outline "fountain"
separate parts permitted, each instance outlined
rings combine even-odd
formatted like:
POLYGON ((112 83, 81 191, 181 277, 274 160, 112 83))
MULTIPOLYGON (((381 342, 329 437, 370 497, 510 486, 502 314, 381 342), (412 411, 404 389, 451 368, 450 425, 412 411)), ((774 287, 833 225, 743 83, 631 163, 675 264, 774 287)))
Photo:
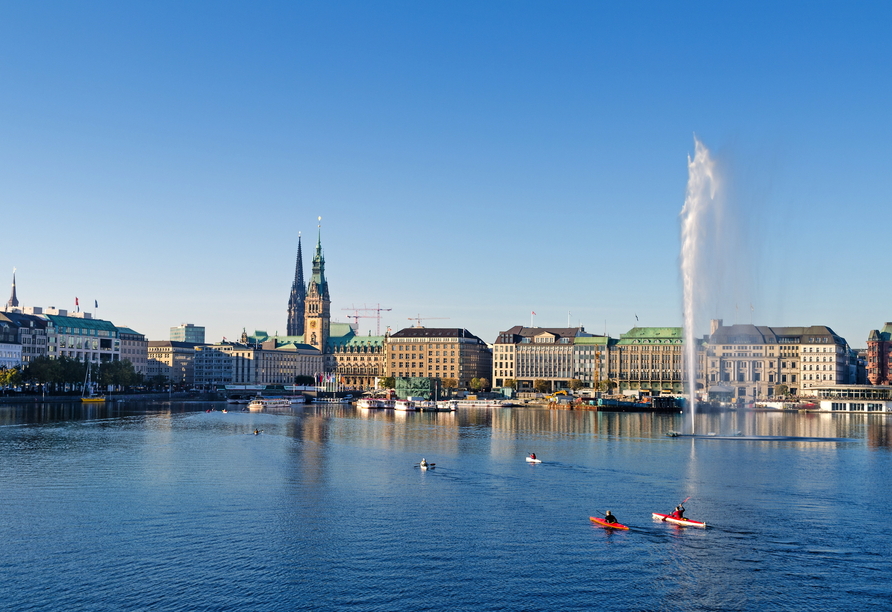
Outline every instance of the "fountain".
POLYGON ((686 427, 692 435, 695 427, 697 363, 696 330, 697 313, 706 287, 705 276, 712 262, 708 261, 704 245, 710 238, 709 230, 718 217, 716 194, 718 185, 716 164, 707 148, 695 137, 695 153, 693 159, 688 158, 689 175, 684 206, 680 214, 681 222, 681 242, 680 263, 683 286, 683 302, 685 355, 684 370, 687 374, 688 392, 688 405, 686 427))

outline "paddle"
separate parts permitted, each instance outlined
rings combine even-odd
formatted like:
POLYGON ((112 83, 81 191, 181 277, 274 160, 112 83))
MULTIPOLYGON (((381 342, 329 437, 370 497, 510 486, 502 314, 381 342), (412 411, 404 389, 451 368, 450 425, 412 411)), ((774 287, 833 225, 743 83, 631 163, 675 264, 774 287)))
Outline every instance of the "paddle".
MULTIPOLYGON (((690 499, 691 499, 692 496, 689 496, 683 500, 680 504, 677 505, 682 506, 683 506, 684 503, 690 499)), ((660 520, 664 522, 665 522, 667 518, 669 518, 670 517, 666 516, 660 520)))

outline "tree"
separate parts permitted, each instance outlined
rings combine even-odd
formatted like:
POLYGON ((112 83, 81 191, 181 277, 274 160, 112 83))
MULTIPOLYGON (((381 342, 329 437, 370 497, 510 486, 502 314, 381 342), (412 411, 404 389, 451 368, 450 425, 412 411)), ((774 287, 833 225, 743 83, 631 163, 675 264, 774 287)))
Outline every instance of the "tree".
POLYGON ((775 386, 774 392, 776 396, 781 396, 786 397, 789 393, 789 387, 784 384, 780 384, 775 386))
POLYGON ((395 377, 391 376, 386 376, 388 377, 383 377, 379 378, 378 384, 379 388, 387 389, 391 389, 395 388, 395 377))
POLYGON ((574 378, 574 379, 569 380, 568 385, 571 390, 576 391, 584 386, 581 380, 577 379, 574 378))
POLYGON ((490 381, 486 378, 482 376, 479 380, 480 384, 480 388, 485 391, 489 390, 491 387, 490 381))
POLYGON ((549 390, 550 386, 548 382, 542 379, 536 379, 533 384, 534 390, 540 393, 544 393, 549 390))
POLYGON ((516 380, 512 379, 506 379, 503 383, 503 387, 511 388, 515 388, 517 386, 516 384, 516 380))
POLYGON ((471 390, 478 391, 481 389, 481 379, 477 377, 473 377, 469 382, 469 387, 471 390))
POLYGON ((453 378, 446 378, 441 380, 441 385, 443 389, 450 389, 450 390, 458 388, 458 380, 453 378))

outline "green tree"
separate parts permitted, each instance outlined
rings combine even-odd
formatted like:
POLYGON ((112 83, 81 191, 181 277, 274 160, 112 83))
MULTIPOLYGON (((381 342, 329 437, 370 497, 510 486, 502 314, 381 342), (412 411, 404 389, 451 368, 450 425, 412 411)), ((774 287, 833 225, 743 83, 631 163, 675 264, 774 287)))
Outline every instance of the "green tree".
POLYGON ((469 388, 474 391, 479 391, 481 388, 481 379, 477 377, 473 377, 469 382, 469 388))
POLYGON ((395 377, 391 376, 387 376, 379 378, 378 387, 384 389, 391 389, 395 388, 395 377))
POLYGON ((515 379, 509 379, 511 378, 507 379, 503 382, 503 387, 512 388, 516 388, 517 384, 515 379))
POLYGON ((571 390, 576 391, 583 387, 583 384, 581 380, 577 379, 573 379, 569 380, 568 385, 571 390))
POLYGON ((486 378, 482 376, 479 380, 480 382, 480 386, 481 390, 486 391, 487 391, 491 389, 491 385, 490 381, 486 378))
POLYGON ((786 397, 789 393, 789 387, 784 384, 780 384, 775 386, 774 392, 776 396, 786 397))
POLYGON ((541 379, 535 379, 533 385, 534 390, 540 393, 544 393, 549 390, 550 386, 547 380, 541 379))
POLYGON ((441 381, 442 388, 445 389, 453 390, 458 388, 458 380, 453 378, 446 378, 441 381))

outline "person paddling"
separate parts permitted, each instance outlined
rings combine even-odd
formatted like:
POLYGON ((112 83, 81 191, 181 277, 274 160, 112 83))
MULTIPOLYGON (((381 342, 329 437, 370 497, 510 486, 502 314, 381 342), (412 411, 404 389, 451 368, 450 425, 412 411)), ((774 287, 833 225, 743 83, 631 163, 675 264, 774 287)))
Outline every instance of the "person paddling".
POLYGON ((428 464, 424 458, 422 458, 422 459, 419 465, 420 465, 421 468, 427 468, 428 466, 428 464))
POLYGON ((534 460, 536 459, 536 454, 534 453, 530 453, 530 458, 534 460))
POLYGON ((675 509, 670 515, 671 518, 682 520, 684 517, 685 508, 681 504, 675 508, 675 509))
POLYGON ((610 510, 607 510, 604 519, 604 521, 611 524, 618 523, 618 521, 616 517, 612 514, 610 510))

